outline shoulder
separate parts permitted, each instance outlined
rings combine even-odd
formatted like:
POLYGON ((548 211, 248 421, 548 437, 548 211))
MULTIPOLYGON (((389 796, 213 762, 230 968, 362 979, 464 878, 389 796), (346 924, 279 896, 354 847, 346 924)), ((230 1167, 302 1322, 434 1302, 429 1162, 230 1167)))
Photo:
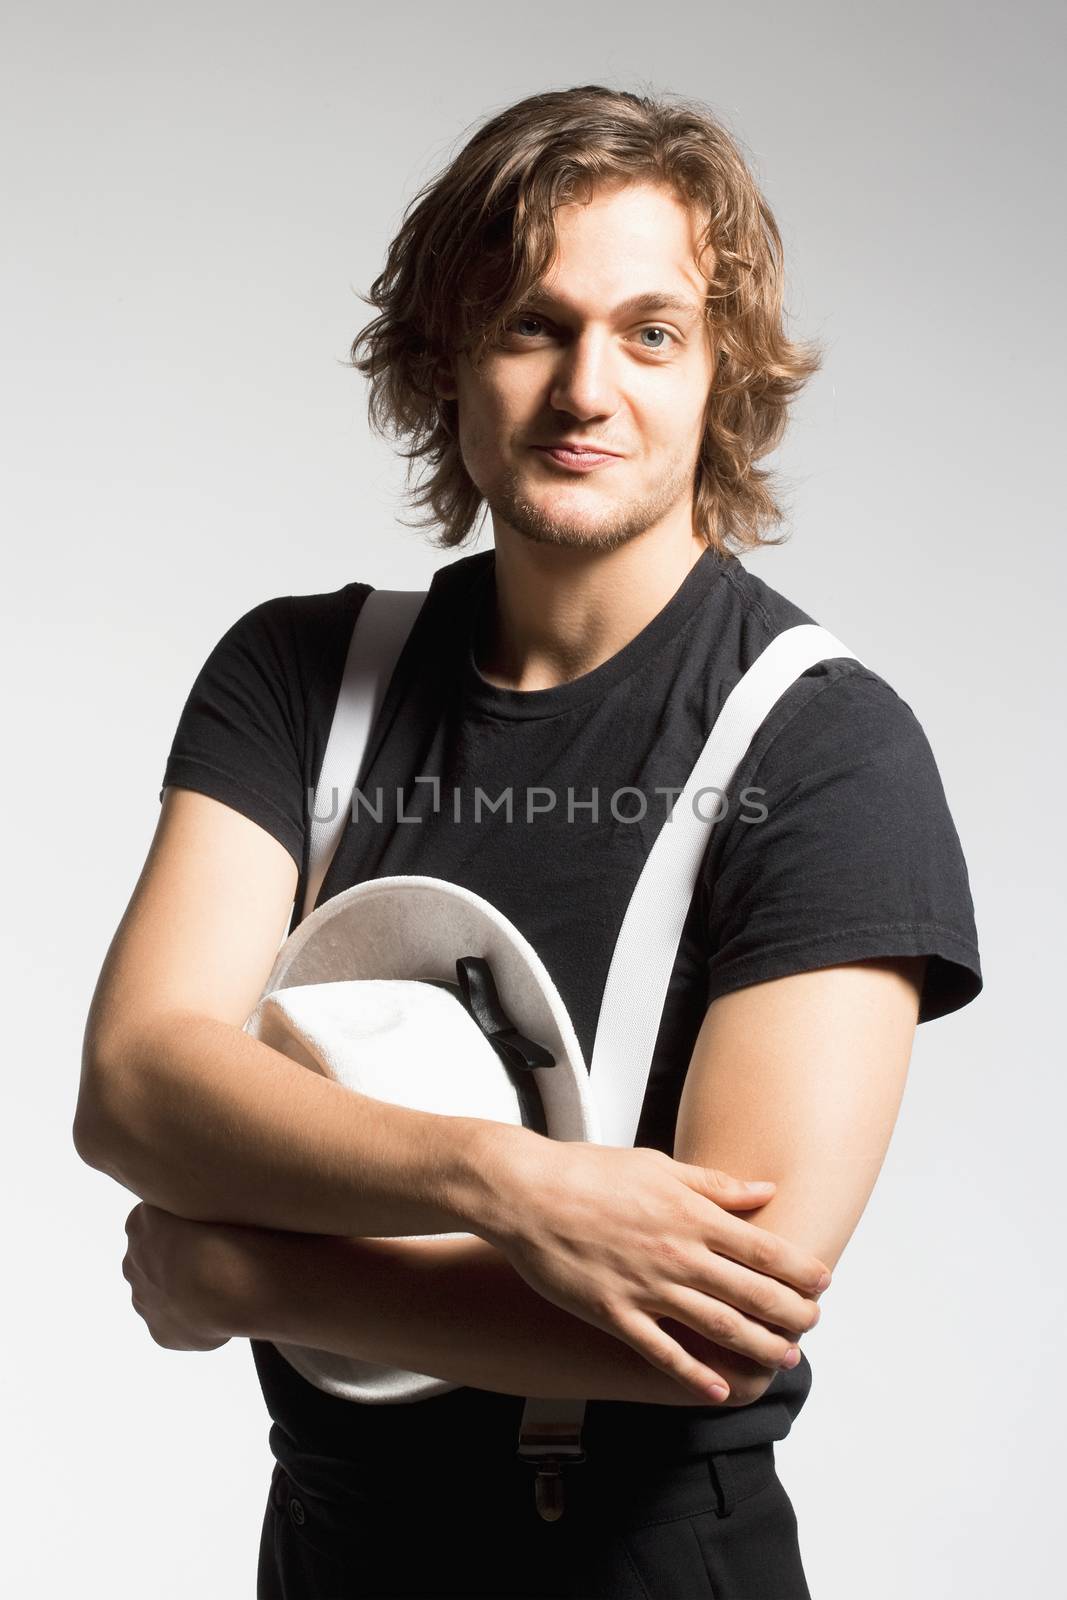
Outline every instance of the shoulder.
POLYGON ((163 788, 173 785, 200 791, 243 813, 280 839, 300 868, 303 853, 305 788, 327 731, 354 619, 370 586, 353 582, 329 594, 271 596, 250 606, 219 637, 198 671, 181 712, 164 769, 163 788))
POLYGON ((357 614, 372 586, 354 581, 332 592, 276 595, 256 602, 226 628, 210 653, 201 672, 214 677, 234 677, 252 684, 287 684, 294 693, 305 696, 324 675, 329 680, 338 677, 357 614))
POLYGON ((313 696, 324 689, 329 697, 334 695, 342 672, 353 628, 363 604, 373 590, 371 585, 361 582, 351 582, 339 589, 327 592, 289 596, 293 646, 305 693, 313 696))
MULTIPOLYGON (((920 1021, 967 1003, 982 985, 967 865, 930 742, 917 714, 882 673, 860 659, 838 656, 820 662, 794 680, 765 718, 736 772, 723 822, 713 830, 702 877, 705 913, 716 947, 712 962, 714 992, 809 967, 894 955, 921 954, 930 957, 920 1021)), ((727 666, 737 680, 777 635, 792 625, 818 621, 756 579, 736 573, 738 626, 733 633, 737 658, 727 666)), ((846 633, 829 628, 845 647, 852 647, 846 633)))
POLYGON ((823 625, 852 655, 828 656, 798 676, 768 714, 751 748, 749 769, 787 764, 791 758, 809 760, 835 752, 869 756, 912 753, 926 762, 933 759, 926 735, 914 710, 876 665, 867 663, 844 629, 810 613, 734 560, 724 568, 735 618, 731 682, 738 682, 775 638, 795 626, 823 625))

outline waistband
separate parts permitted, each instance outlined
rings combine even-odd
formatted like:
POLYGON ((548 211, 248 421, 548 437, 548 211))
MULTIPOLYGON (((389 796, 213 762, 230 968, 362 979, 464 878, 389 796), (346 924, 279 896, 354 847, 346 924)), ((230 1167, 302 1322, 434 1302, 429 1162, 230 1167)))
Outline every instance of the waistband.
MULTIPOLYGON (((402 1463, 445 1454, 478 1470, 482 1461, 496 1462, 503 1471, 517 1460, 525 1398, 463 1386, 418 1402, 382 1405, 356 1404, 327 1395, 305 1381, 270 1345, 253 1345, 261 1384, 272 1423, 269 1442, 272 1454, 283 1465, 301 1474, 308 1467, 327 1484, 365 1486, 366 1462, 402 1463)), ((615 1458, 676 1464, 691 1456, 741 1452, 786 1438, 811 1380, 808 1376, 799 1400, 774 1395, 778 1380, 761 1400, 746 1408, 680 1407, 601 1400, 587 1402, 580 1441, 587 1461, 595 1468, 615 1458)), ((524 1474, 532 1475, 529 1461, 518 1462, 524 1474)))
MULTIPOLYGON (((595 1500, 610 1504, 615 1515, 633 1514, 648 1522, 669 1511, 671 1517, 694 1515, 713 1508, 719 1516, 729 1516, 738 1503, 761 1491, 776 1477, 775 1445, 767 1443, 730 1451, 704 1453, 666 1467, 642 1459, 639 1451, 596 1462, 587 1461, 564 1466, 567 1502, 579 1508, 595 1500)), ((346 1464, 350 1472, 339 1478, 335 1462, 298 1454, 290 1462, 276 1461, 270 1484, 271 1503, 280 1511, 297 1511, 298 1521, 305 1515, 342 1528, 355 1507, 362 1511, 390 1496, 390 1480, 382 1475, 381 1463, 371 1459, 346 1464)), ((528 1499, 533 1478, 529 1466, 513 1457, 499 1463, 484 1462, 481 1484, 490 1485, 495 1500, 528 1499)), ((447 1456, 436 1462, 431 1456, 398 1464, 392 1490, 407 1502, 423 1471, 437 1501, 442 1487, 434 1475, 443 1466, 453 1473, 456 1463, 447 1456)), ((480 1480, 466 1472, 465 1494, 480 1497, 480 1480)))

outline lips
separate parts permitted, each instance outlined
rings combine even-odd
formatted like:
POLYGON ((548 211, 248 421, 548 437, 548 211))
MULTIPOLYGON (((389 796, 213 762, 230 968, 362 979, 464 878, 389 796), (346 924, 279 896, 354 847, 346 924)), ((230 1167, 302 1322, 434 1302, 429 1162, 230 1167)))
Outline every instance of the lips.
POLYGON ((539 453, 563 467, 573 471, 588 471, 619 459, 614 453, 583 448, 563 446, 534 446, 539 453))

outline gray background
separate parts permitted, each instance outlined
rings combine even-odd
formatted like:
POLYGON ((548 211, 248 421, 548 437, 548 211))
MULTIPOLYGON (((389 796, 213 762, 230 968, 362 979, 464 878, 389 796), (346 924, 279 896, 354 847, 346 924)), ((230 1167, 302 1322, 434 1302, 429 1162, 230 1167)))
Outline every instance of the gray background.
POLYGON ((171 733, 200 662, 230 623, 262 598, 348 583, 422 587, 443 557, 399 524, 403 467, 366 429, 362 380, 342 364, 388 240, 412 194, 482 118, 532 90, 590 82, 700 96, 742 137, 785 234, 793 330, 827 342, 826 366, 799 402, 779 462, 788 488, 793 541, 747 563, 841 637, 912 705, 931 739, 971 870, 987 989, 970 1009, 920 1029, 901 1120, 882 1176, 809 1343, 816 1384, 778 1466, 795 1503, 813 1593, 821 1600, 1055 1594, 1060 1570, 1059 1356, 1062 1333, 1060 988, 1062 751, 1055 634, 1062 610, 1063 226, 1061 209, 1063 36, 1052 5, 604 5, 294 6, 8 5, 0 84, 3 179, 3 504, 9 539, 3 605, 7 741, 6 1004, 4 1452, 10 1473, 4 1575, 17 1595, 250 1596, 269 1464, 266 1414, 243 1342, 206 1355, 160 1350, 132 1310, 120 1267, 131 1195, 78 1162, 70 1142, 82 1026, 97 972, 149 845, 171 733))

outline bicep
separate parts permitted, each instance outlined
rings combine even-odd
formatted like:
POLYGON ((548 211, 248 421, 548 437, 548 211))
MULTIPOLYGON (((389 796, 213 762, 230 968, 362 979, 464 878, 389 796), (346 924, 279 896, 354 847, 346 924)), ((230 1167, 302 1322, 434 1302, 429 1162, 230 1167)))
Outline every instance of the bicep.
POLYGON ((901 1102, 917 1020, 925 960, 924 956, 861 961, 794 974, 730 992, 710 1004, 697 1039, 680 1102, 674 1150, 675 1159, 716 1168, 744 1178, 772 1179, 778 1186, 770 1202, 744 1218, 809 1249, 832 1270, 861 1216, 883 1162, 901 1102))
POLYGON ((262 993, 290 918, 298 877, 296 864, 288 849, 262 827, 229 806, 192 790, 167 786, 156 831, 137 884, 105 958, 92 1001, 85 1033, 79 1115, 88 1111, 99 1078, 122 1053, 127 1043, 159 1019, 187 1012, 242 1026, 262 993))

